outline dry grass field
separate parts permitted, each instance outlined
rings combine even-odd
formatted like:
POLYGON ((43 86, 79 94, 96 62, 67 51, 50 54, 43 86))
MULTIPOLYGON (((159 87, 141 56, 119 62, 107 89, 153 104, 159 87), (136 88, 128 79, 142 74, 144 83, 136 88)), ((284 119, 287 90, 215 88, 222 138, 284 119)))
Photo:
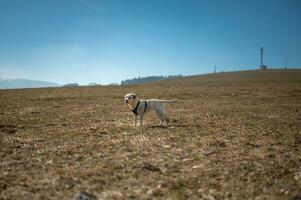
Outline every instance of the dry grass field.
POLYGON ((215 74, 168 80, 148 84, 129 86, 111 86, 9 90, 0 90, 0 199, 82 199, 86 197, 92 199, 201 199, 205 200, 232 199, 250 199, 296 200, 301 198, 301 70, 269 70, 265 71, 251 71, 215 74), (180 99, 177 103, 166 106, 171 123, 168 127, 158 126, 158 121, 153 113, 146 116, 144 127, 133 127, 132 114, 123 101, 123 95, 128 92, 136 92, 141 98, 180 99))

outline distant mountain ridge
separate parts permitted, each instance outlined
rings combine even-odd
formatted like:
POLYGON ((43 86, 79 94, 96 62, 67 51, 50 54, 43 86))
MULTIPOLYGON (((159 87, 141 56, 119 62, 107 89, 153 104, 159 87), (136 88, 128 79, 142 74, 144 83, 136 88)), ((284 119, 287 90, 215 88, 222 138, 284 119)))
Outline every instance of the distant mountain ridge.
POLYGON ((51 87, 59 87, 60 85, 56 83, 52 82, 43 81, 24 79, 6 79, 0 78, 0 89, 12 89, 29 88, 34 88, 51 87))

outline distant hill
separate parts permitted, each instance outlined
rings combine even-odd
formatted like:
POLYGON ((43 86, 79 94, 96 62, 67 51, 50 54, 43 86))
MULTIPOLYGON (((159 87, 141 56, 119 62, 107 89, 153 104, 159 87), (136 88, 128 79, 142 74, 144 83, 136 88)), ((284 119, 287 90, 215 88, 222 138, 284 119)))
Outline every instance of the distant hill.
POLYGON ((251 83, 254 84, 263 84, 284 83, 288 83, 297 84, 301 83, 301 69, 268 69, 266 70, 252 70, 242 71, 226 72, 197 75, 186 77, 177 78, 157 81, 151 84, 174 85, 227 85, 251 83))
POLYGON ((183 76, 181 75, 170 75, 168 76, 156 76, 140 77, 131 79, 127 79, 123 81, 121 81, 121 85, 129 85, 134 84, 149 83, 155 81, 167 79, 174 78, 178 78, 183 76))
POLYGON ((59 87, 60 85, 56 83, 52 82, 39 81, 35 80, 21 79, 1 79, 0 77, 0 89, 12 89, 29 88, 34 88, 51 87, 59 87))

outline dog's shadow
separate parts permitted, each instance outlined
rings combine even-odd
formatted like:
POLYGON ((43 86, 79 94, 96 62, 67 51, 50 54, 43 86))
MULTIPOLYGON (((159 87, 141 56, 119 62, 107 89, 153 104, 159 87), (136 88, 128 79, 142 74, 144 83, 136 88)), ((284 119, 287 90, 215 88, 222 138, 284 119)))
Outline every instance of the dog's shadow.
POLYGON ((160 129, 166 129, 169 127, 165 125, 154 124, 156 125, 147 125, 147 128, 160 129))
POLYGON ((158 124, 148 125, 146 126, 147 128, 160 129, 177 128, 178 127, 189 127, 189 126, 182 123, 178 123, 181 121, 177 119, 174 119, 173 121, 172 119, 168 125, 162 125, 158 124))

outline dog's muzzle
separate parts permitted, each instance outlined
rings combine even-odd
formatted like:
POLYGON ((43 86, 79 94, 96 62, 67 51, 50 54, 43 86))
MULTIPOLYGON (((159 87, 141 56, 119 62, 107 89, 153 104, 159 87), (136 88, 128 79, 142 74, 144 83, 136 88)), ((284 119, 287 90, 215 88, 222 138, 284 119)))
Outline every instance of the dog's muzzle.
POLYGON ((128 100, 124 101, 127 103, 128 103, 128 100))

